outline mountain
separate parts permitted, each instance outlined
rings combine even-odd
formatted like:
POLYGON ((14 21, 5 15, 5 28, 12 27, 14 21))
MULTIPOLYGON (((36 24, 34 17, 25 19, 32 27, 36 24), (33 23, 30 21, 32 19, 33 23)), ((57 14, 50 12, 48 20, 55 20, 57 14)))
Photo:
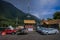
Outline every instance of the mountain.
POLYGON ((0 1, 0 15, 4 16, 5 17, 14 19, 15 18, 18 16, 20 19, 24 14, 25 16, 25 13, 15 7, 10 3, 4 1, 0 1))
POLYGON ((16 23, 16 20, 18 18, 18 19, 21 24, 23 22, 24 19, 32 19, 33 20, 33 19, 37 21, 40 20, 36 17, 33 15, 25 13, 15 7, 15 6, 12 5, 12 4, 5 1, 0 0, 0 25, 2 23, 2 20, 4 24, 7 24, 8 22, 11 22, 10 25, 12 22, 15 22, 16 23), (30 16, 29 18, 27 16, 30 16), (7 21, 9 21, 7 22, 7 21), (7 22, 7 23, 6 23, 7 22))

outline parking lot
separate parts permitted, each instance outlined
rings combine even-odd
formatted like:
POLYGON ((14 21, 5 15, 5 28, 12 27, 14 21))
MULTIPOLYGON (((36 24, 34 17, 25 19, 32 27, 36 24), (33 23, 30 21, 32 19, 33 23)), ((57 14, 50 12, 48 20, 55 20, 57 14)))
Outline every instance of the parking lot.
POLYGON ((10 35, 0 36, 0 40, 60 40, 60 33, 55 35, 42 35, 36 32, 31 32, 26 35, 10 35))

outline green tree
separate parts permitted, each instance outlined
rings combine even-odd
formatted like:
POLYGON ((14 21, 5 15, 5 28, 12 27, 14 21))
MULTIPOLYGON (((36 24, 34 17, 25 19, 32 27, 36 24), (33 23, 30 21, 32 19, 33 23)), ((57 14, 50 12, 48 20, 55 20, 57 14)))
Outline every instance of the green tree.
POLYGON ((53 19, 60 19, 60 12, 55 12, 53 16, 53 19))
POLYGON ((47 18, 47 20, 52 20, 52 18, 47 18))

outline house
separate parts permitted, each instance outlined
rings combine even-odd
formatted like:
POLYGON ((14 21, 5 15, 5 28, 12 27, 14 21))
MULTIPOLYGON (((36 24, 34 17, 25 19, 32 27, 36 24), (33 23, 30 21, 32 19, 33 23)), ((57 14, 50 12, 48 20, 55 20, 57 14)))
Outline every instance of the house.
POLYGON ((44 20, 41 22, 41 26, 42 25, 49 27, 60 28, 60 19, 55 19, 57 20, 44 20))
POLYGON ((36 21, 34 20, 24 20, 24 25, 26 29, 27 27, 28 31, 33 31, 34 30, 34 26, 36 23, 36 21))

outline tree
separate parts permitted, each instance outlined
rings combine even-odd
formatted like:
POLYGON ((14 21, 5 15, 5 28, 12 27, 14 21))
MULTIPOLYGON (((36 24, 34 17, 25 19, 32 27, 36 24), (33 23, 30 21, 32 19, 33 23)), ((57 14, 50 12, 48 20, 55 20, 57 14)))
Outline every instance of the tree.
POLYGON ((60 19, 60 12, 55 12, 53 16, 53 19, 60 19))
POLYGON ((47 20, 52 20, 52 18, 47 18, 47 20))

